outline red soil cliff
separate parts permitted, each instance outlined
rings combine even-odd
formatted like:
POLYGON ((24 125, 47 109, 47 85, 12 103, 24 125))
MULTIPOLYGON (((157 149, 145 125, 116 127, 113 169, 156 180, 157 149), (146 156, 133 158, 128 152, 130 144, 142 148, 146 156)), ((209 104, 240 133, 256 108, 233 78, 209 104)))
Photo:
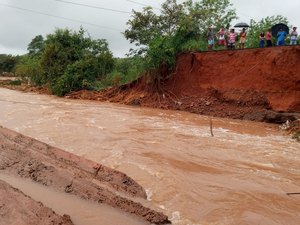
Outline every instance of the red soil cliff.
MULTIPOLYGON (((225 98, 238 101, 243 101, 244 96, 246 101, 248 96, 251 92, 261 95, 256 97, 264 98, 274 111, 300 112, 300 46, 295 47, 283 47, 259 49, 251 49, 240 51, 227 51, 187 54, 183 54, 178 57, 177 69, 173 80, 168 84, 170 89, 177 95, 193 95, 197 96, 201 90, 212 88, 223 94, 225 98)), ((259 99, 253 99, 259 104, 259 99)))
POLYGON ((260 49, 250 49, 230 51, 215 51, 209 52, 187 53, 180 54, 177 58, 176 68, 172 74, 168 74, 158 90, 150 85, 149 79, 145 76, 132 83, 112 88, 99 92, 80 91, 67 97, 75 98, 116 102, 137 105, 189 111, 190 112, 214 116, 270 122, 282 123, 289 119, 293 120, 299 118, 300 108, 300 46, 287 46, 285 47, 276 47, 260 49))

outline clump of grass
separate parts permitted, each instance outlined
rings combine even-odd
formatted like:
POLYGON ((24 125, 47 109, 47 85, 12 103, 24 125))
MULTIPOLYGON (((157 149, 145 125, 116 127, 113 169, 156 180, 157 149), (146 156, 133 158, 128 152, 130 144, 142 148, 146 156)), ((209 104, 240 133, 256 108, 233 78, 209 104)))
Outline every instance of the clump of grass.
POLYGON ((12 85, 17 86, 21 85, 22 81, 18 79, 17 80, 13 80, 9 82, 9 85, 12 85))
POLYGON ((300 131, 296 131, 292 134, 292 138, 295 139, 295 140, 300 142, 300 131))

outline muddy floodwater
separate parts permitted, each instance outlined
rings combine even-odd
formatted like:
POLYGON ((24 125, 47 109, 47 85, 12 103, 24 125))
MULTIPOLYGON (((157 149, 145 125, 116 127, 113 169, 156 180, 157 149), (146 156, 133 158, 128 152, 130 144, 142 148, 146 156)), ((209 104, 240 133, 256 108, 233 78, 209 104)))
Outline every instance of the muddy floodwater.
POLYGON ((103 204, 98 204, 94 202, 90 202, 68 194, 66 193, 59 192, 55 190, 33 182, 0 173, 0 179, 8 183, 13 187, 18 189, 35 200, 41 202, 46 206, 50 208, 60 215, 68 214, 72 218, 72 222, 76 225, 112 225, 112 218, 114 223, 113 224, 128 225, 147 225, 147 223, 138 218, 116 209, 103 204))
MULTIPOLYGON (((211 137, 208 117, 177 111, 166 111, 154 109, 125 106, 98 102, 71 100, 29 93, 22 93, 4 89, 0 89, 0 125, 73 153, 87 158, 126 173, 144 187, 153 206, 168 215, 174 224, 184 225, 189 224, 281 224, 296 225, 300 223, 300 195, 287 195, 287 193, 300 193, 300 144, 291 139, 278 130, 278 126, 261 123, 213 118, 213 129, 214 137, 211 137)), ((114 218, 111 218, 111 224, 116 224, 114 218)), ((86 214, 84 210, 78 213, 86 214)))

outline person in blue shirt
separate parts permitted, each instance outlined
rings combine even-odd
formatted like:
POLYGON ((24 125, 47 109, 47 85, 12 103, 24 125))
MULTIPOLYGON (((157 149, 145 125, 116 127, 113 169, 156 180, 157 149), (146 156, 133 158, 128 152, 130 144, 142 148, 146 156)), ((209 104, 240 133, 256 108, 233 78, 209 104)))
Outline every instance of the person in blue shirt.
POLYGON ((285 39, 287 35, 287 33, 281 29, 280 30, 277 34, 278 41, 277 44, 279 46, 284 46, 285 44, 285 39))

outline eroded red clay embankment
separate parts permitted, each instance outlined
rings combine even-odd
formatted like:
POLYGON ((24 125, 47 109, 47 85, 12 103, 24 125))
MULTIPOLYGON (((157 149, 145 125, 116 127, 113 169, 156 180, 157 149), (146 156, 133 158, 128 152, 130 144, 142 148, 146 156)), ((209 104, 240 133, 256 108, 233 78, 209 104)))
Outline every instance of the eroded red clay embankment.
POLYGON ((137 81, 117 88, 113 88, 100 92, 93 92, 81 91, 70 95, 69 97, 74 98, 97 100, 107 100, 113 102, 171 109, 175 109, 208 115, 241 119, 281 123, 290 118, 294 119, 299 118, 300 106, 300 57, 300 46, 288 46, 286 47, 278 47, 259 49, 249 49, 233 51, 221 51, 197 53, 188 53, 179 55, 177 59, 177 64, 175 72, 171 74, 162 86, 159 92, 150 87, 147 77, 143 77, 137 81), (294 113, 293 115, 281 113, 294 113))
POLYGON ((230 51, 187 54, 181 55, 178 59, 178 66, 173 80, 167 84, 169 89, 178 95, 182 95, 197 96, 202 90, 214 89, 221 94, 224 100, 255 105, 267 105, 275 111, 296 112, 300 112, 300 46, 295 47, 283 47, 260 49, 252 49, 240 51, 230 51))

